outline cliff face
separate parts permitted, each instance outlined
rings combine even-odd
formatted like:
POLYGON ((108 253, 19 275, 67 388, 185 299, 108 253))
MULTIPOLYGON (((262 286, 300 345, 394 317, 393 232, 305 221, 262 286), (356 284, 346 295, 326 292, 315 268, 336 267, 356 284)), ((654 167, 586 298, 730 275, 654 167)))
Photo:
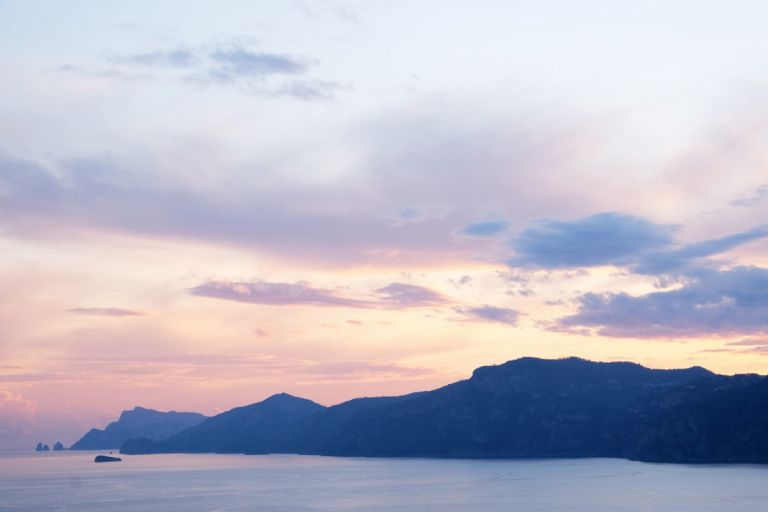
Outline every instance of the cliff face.
POLYGON ((278 452, 350 456, 509 457, 620 457, 651 461, 692 462, 768 462, 768 378, 754 375, 720 376, 698 367, 680 370, 653 370, 631 363, 595 363, 576 358, 549 360, 524 358, 496 366, 478 368, 470 378, 436 390, 398 397, 362 398, 327 408, 291 396, 275 408, 274 397, 260 404, 234 409, 160 442, 130 440, 122 448, 123 453, 192 452, 220 451, 256 453, 278 452))
POLYGON ((127 439, 137 437, 145 437, 151 439, 161 439, 198 424, 207 418, 201 414, 189 412, 161 412, 136 406, 133 410, 123 411, 118 420, 109 424, 104 430, 92 429, 79 440, 71 446, 72 450, 98 450, 119 448, 127 439))

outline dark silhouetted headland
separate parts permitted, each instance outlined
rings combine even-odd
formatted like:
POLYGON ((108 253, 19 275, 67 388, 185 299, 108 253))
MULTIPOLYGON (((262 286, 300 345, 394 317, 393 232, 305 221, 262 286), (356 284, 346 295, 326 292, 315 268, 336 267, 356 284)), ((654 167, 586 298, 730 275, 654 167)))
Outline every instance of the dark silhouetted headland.
POLYGON ((268 453, 287 443, 295 428, 305 419, 325 409, 323 406, 309 400, 285 394, 277 394, 259 403, 233 409, 208 419, 200 424, 171 436, 163 441, 158 442, 147 439, 132 439, 125 444, 120 452, 127 453, 176 452, 197 453, 206 452, 229 453, 268 453))
POLYGON ((164 439, 171 435, 199 424, 207 418, 203 414, 191 412, 161 412, 136 406, 133 410, 123 411, 118 420, 109 424, 104 430, 92 429, 70 447, 74 450, 98 450, 119 448, 127 439, 141 437, 152 439, 164 439))
POLYGON ((522 458, 561 457, 617 457, 648 461, 687 462, 768 462, 768 378, 756 375, 720 376, 700 367, 677 370, 654 370, 632 363, 596 363, 577 358, 554 360, 523 358, 500 365, 477 368, 471 378, 435 390, 397 397, 361 398, 326 408, 307 400, 286 395, 276 395, 260 403, 228 411, 163 440, 131 439, 122 446, 122 454, 177 452, 290 453, 344 456, 522 458))

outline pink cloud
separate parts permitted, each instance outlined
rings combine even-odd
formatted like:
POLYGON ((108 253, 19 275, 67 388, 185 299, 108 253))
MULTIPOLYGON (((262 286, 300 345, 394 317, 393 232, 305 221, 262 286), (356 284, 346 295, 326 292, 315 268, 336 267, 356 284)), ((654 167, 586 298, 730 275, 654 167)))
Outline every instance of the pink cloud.
POLYGON ((109 307, 79 307, 65 310, 69 313, 81 315, 114 317, 135 316, 144 316, 143 312, 128 309, 109 307))

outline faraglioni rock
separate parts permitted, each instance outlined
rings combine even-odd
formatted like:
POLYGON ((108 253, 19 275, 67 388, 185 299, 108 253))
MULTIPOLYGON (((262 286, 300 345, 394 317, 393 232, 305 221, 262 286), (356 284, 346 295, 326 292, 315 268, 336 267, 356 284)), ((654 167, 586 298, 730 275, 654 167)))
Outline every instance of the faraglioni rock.
POLYGON ((64 447, 62 443, 58 441, 54 444, 53 451, 63 451, 64 449, 64 447))
POLYGON ((71 446, 71 450, 101 450, 118 449, 127 439, 142 437, 155 440, 160 440, 190 427, 197 425, 206 419, 204 415, 192 412, 164 412, 138 407, 131 410, 123 411, 118 420, 109 424, 104 430, 92 429, 79 440, 71 446))
POLYGON ((768 377, 756 375, 721 376, 700 367, 675 370, 656 370, 625 362, 599 363, 576 358, 553 360, 523 358, 500 365, 477 368, 470 378, 435 390, 396 397, 360 398, 328 408, 290 395, 276 395, 260 403, 228 411, 163 440, 130 439, 120 448, 122 453, 207 452, 290 453, 344 456, 527 458, 554 457, 617 457, 648 461, 768 463, 768 377))

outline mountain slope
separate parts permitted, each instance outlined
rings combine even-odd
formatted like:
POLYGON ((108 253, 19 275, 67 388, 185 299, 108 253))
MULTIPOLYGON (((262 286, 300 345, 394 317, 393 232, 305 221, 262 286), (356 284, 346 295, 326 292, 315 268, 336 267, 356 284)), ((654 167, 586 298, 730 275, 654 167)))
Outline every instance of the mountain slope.
POLYGON ((768 463, 768 378, 755 375, 740 375, 732 377, 722 377, 695 382, 662 397, 656 397, 652 405, 664 411, 647 421, 639 437, 639 442, 631 457, 639 460, 665 462, 723 462, 768 463), (664 400, 666 405, 658 402, 664 400))
POLYGON ((288 431, 303 419, 325 408, 311 401, 286 394, 278 394, 258 403, 234 409, 210 418, 198 425, 180 432, 161 441, 146 439, 133 439, 125 443, 121 448, 121 453, 159 453, 176 452, 195 453, 204 452, 227 453, 241 453, 245 452, 264 453, 274 450, 288 431))
POLYGON ((98 450, 119 448, 128 438, 143 437, 153 439, 162 439, 190 427, 197 425, 207 418, 202 414, 190 412, 164 412, 138 407, 131 410, 123 411, 118 420, 109 424, 104 430, 92 429, 70 447, 74 450, 98 450))

